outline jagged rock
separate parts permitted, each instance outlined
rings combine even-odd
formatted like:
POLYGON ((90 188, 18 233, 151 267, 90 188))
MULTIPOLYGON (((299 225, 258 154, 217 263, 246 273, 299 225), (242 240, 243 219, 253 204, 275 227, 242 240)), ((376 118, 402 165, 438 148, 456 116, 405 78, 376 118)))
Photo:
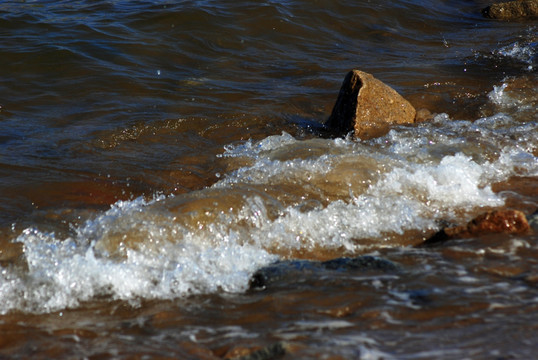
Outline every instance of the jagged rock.
POLYGON ((424 244, 431 244, 451 239, 476 237, 483 235, 495 233, 514 234, 525 234, 531 231, 528 221, 523 212, 515 210, 495 210, 480 215, 465 225, 445 228, 440 231, 427 240, 424 244))
POLYGON ((509 20, 532 19, 538 18, 538 0, 519 0, 515 1, 511 1, 493 4, 490 6, 482 10, 483 15, 489 18, 501 20, 509 20))
POLYGON ((352 70, 346 76, 341 87, 339 94, 331 115, 325 125, 330 129, 340 134, 346 134, 353 130, 356 137, 363 139, 367 139, 383 135, 387 132, 390 124, 401 124, 414 123, 416 112, 413 106, 393 89, 370 74, 357 70, 352 70))

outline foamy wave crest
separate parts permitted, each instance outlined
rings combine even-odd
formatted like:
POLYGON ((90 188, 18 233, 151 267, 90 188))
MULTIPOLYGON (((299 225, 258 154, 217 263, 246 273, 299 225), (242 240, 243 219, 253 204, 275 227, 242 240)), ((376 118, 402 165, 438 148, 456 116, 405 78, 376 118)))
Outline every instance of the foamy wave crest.
MULTIPOLYGON (((253 162, 230 173, 213 187, 228 188, 247 183, 261 189, 278 183, 288 190, 295 188, 295 200, 284 206, 275 219, 267 216, 263 200, 258 205, 257 225, 249 230, 249 236, 260 240, 267 248, 271 245, 280 249, 303 250, 318 247, 355 251, 363 246, 361 239, 379 238, 377 246, 383 246, 384 234, 403 234, 406 230, 436 229, 438 220, 455 220, 463 213, 477 208, 503 206, 504 200, 490 188, 492 183, 505 180, 512 175, 535 174, 538 168, 534 152, 537 144, 532 134, 536 132, 536 124, 515 124, 512 118, 502 113, 473 122, 451 120, 445 115, 439 116, 434 122, 411 128, 403 127, 392 131, 386 136, 368 143, 355 142, 350 140, 327 140, 291 141, 288 134, 282 134, 282 147, 273 145, 269 151, 251 151, 261 147, 254 143, 247 148, 236 147, 232 149, 234 157, 249 157, 253 162), (299 146, 311 149, 314 154, 324 147, 323 156, 304 157, 309 152, 299 146), (314 205, 305 206, 306 201, 311 201, 314 205)), ((273 144, 278 143, 278 135, 270 139, 273 144)))
POLYGON ((286 133, 256 142, 251 141, 228 147, 221 159, 230 162, 230 171, 212 187, 176 196, 161 196, 148 201, 141 198, 130 201, 119 201, 109 209, 75 228, 71 237, 63 238, 34 229, 27 229, 13 241, 22 243, 27 267, 3 268, 0 277, 0 313, 15 310, 45 312, 76 306, 82 302, 98 298, 125 300, 135 304, 143 299, 170 299, 191 294, 244 291, 248 286, 250 276, 258 269, 280 258, 298 257, 317 258, 352 255, 387 246, 402 246, 402 242, 390 240, 409 232, 435 229, 439 220, 461 220, 462 215, 480 208, 502 206, 504 199, 491 190, 491 184, 515 175, 538 176, 538 160, 535 155, 537 124, 516 122, 508 115, 498 114, 473 122, 451 120, 444 114, 431 123, 395 128, 384 137, 369 141, 318 139, 298 140, 286 133))
MULTIPOLYGON (((137 249, 126 248, 121 258, 101 255, 102 251, 96 250, 96 245, 112 231, 121 233, 123 229, 117 229, 118 219, 128 219, 132 213, 144 211, 147 206, 154 205, 155 201, 145 202, 142 198, 129 202, 119 202, 97 219, 87 222, 80 230, 77 238, 57 239, 54 234, 46 234, 34 229, 26 229, 16 240, 23 244, 28 270, 23 274, 4 269, 0 276, 0 313, 16 310, 41 313, 79 306, 80 302, 91 300, 96 297, 123 300, 136 304, 143 299, 169 299, 192 294, 224 292, 240 292, 246 290, 251 274, 260 267, 274 261, 275 257, 264 250, 247 244, 237 245, 231 237, 219 245, 209 247, 192 242, 179 242, 161 241, 159 246, 146 246, 140 243, 137 249)), ((142 231, 149 231, 144 224, 138 224, 142 231)), ((131 222, 129 231, 136 225, 131 222)), ((159 227, 157 223, 148 227, 159 227)))
POLYGON ((534 43, 527 44, 523 44, 519 42, 515 42, 507 46, 502 47, 494 52, 498 55, 512 58, 531 64, 536 55, 536 49, 535 49, 537 45, 534 43))
POLYGON ((494 86, 492 91, 488 95, 489 100, 496 108, 499 111, 510 114, 521 120, 531 122, 535 121, 538 115, 538 76, 530 73, 529 75, 516 78, 506 78, 502 84, 498 86, 494 86))

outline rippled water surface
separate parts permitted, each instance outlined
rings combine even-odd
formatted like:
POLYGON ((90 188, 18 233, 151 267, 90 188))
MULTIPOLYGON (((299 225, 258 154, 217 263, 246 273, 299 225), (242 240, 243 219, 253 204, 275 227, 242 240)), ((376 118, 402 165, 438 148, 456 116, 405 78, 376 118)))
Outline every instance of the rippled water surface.
POLYGON ((426 247, 421 244, 446 224, 463 224, 484 211, 504 208, 522 210, 531 220, 538 206, 538 93, 536 21, 500 22, 482 18, 485 1, 110 1, 7 1, 0 4, 0 358, 158 358, 203 359, 235 358, 265 347, 284 359, 531 359, 538 350, 535 339, 538 328, 538 228, 525 235, 487 235, 426 247), (426 108, 436 115, 431 121, 394 128, 377 139, 328 138, 322 128, 332 109, 345 74, 356 67, 394 87, 418 109, 426 108))

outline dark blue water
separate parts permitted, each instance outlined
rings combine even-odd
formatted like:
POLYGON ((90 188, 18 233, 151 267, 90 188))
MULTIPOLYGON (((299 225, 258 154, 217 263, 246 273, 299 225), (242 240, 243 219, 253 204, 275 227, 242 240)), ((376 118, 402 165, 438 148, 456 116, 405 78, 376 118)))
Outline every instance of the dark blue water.
POLYGON ((0 6, 0 358, 169 358, 214 359, 273 344, 285 344, 287 358, 431 359, 530 358, 537 350, 534 339, 538 293, 536 289, 538 239, 534 233, 459 240, 431 249, 414 248, 445 224, 461 224, 487 209, 514 208, 529 216, 538 208, 537 73, 536 21, 500 22, 481 17, 486 1, 288 1, 3 1, 0 6), (329 116, 345 74, 355 68, 368 72, 396 89, 415 106, 439 114, 429 123, 397 127, 378 140, 327 139, 318 130, 329 116), (249 290, 250 279, 257 271, 278 261, 318 261, 367 254, 397 265, 391 270, 328 269, 315 262, 283 275, 264 290, 249 290))

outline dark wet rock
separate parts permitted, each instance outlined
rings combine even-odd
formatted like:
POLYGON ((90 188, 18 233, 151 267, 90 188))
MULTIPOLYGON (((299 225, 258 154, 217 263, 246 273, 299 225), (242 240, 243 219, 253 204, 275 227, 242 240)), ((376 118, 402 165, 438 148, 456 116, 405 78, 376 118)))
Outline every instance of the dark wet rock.
POLYGON ((538 0, 518 0, 514 1, 504 2, 493 4, 482 10, 484 16, 492 19, 505 20, 509 21, 527 19, 538 19, 538 0))
POLYGON ((414 123, 416 112, 414 107, 392 88, 375 78, 370 74, 357 70, 352 70, 346 76, 341 87, 339 94, 331 115, 325 125, 340 135, 346 134, 353 130, 355 136, 362 139, 367 139, 384 135, 392 124, 405 124, 414 123))
POLYGON ((262 289, 271 284, 273 284, 291 279, 296 279, 310 275, 314 275, 321 271, 370 271, 395 272, 399 269, 397 265, 390 261, 372 256, 361 256, 353 258, 339 258, 323 262, 304 260, 280 261, 259 270, 252 276, 250 283, 250 289, 262 289))
POLYGON ((339 258, 325 261, 320 264, 322 268, 333 270, 339 270, 343 271, 352 270, 360 270, 364 271, 369 270, 393 271, 397 271, 398 267, 393 263, 387 260, 371 256, 359 256, 361 257, 349 258, 339 258))
POLYGON ((305 274, 308 273, 312 273, 315 267, 314 262, 303 260, 298 260, 294 261, 280 261, 256 271, 250 280, 250 289, 263 289, 269 285, 283 280, 287 278, 292 274, 301 273, 305 274))
POLYGON ((438 232, 426 241, 425 244, 431 244, 453 239, 471 238, 494 233, 513 234, 524 234, 529 233, 531 229, 523 212, 516 210, 497 210, 490 211, 480 215, 465 225, 461 226, 447 227, 438 232))

